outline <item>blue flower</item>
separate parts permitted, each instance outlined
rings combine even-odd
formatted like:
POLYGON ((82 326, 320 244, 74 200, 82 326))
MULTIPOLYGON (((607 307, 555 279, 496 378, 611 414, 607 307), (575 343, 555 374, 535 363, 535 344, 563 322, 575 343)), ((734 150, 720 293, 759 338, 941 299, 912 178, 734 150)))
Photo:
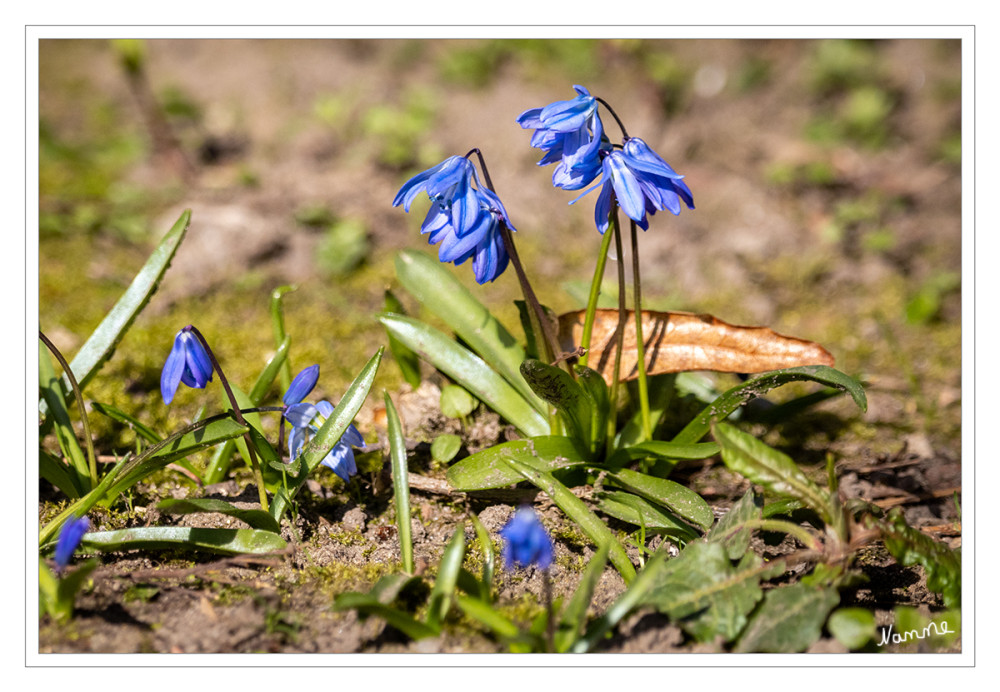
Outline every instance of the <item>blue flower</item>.
POLYGON ((405 211, 409 212, 411 204, 421 191, 425 191, 433 202, 437 203, 450 217, 450 222, 459 235, 464 235, 476 222, 480 214, 480 202, 477 194, 478 181, 474 166, 466 157, 452 156, 439 164, 418 174, 405 183, 393 200, 393 206, 403 205, 405 211))
POLYGON ((531 508, 525 506, 518 509, 509 522, 501 529, 500 534, 504 541, 502 552, 504 563, 510 568, 516 565, 523 566, 534 565, 543 570, 547 569, 553 561, 553 544, 545 529, 531 508))
POLYGON ((641 139, 635 137, 626 141, 622 150, 614 150, 604 158, 602 166, 603 180, 600 194, 595 209, 595 224, 602 234, 608 229, 613 191, 623 212, 645 230, 649 228, 647 215, 653 215, 657 211, 667 210, 676 215, 680 213, 682 199, 689 209, 694 209, 693 195, 681 176, 677 173, 641 139))
POLYGON ((161 375, 161 392, 165 404, 170 405, 180 382, 192 388, 204 388, 212 379, 213 368, 211 360, 204 346, 188 325, 177 334, 172 348, 165 362, 161 375))
POLYGON ((296 376, 291 383, 283 398, 283 403, 288 406, 302 402, 315 386, 318 380, 320 368, 318 363, 302 370, 296 376))
POLYGON ((415 196, 422 190, 426 191, 432 203, 421 226, 421 234, 429 234, 429 244, 439 245, 439 261, 461 265, 470 258, 477 283, 493 282, 507 267, 509 259, 502 235, 502 225, 515 232, 505 209, 496 194, 488 189, 479 187, 478 177, 472 164, 465 158, 453 156, 436 166, 417 175, 404 185, 394 199, 393 206, 403 205, 407 213, 415 196))
POLYGON ((57 568, 60 572, 68 565, 73 554, 81 542, 84 535, 89 529, 90 524, 88 518, 85 516, 80 518, 70 517, 62 526, 58 537, 54 556, 57 568))
POLYGON ((610 150, 610 144, 604 136, 602 123, 597 111, 598 103, 586 88, 576 85, 577 97, 572 100, 555 102, 542 108, 529 109, 518 116, 517 121, 524 129, 535 129, 530 145, 547 152, 537 164, 541 166, 559 162, 553 173, 552 182, 555 187, 570 190, 581 189, 594 180, 601 172, 601 154, 610 150))
MULTIPOLYGON (((296 403, 287 407, 284 415, 292 426, 292 431, 289 437, 289 458, 294 460, 311 437, 315 435, 335 410, 334 406, 327 401, 321 401, 314 405, 309 403, 296 403)), ((341 438, 328 453, 321 463, 331 469, 342 479, 347 482, 351 476, 357 474, 357 468, 352 447, 364 447, 365 441, 354 425, 349 425, 341 438)))

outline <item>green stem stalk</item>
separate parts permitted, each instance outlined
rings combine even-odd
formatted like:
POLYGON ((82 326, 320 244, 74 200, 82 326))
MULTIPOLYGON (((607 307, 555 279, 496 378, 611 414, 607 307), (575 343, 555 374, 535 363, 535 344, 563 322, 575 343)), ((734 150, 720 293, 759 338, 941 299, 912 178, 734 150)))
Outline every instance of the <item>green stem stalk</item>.
POLYGON ((618 300, 619 306, 619 318, 616 333, 616 349, 613 373, 612 385, 609 396, 610 404, 609 410, 607 444, 607 456, 610 457, 614 450, 615 435, 617 428, 618 395, 621 387, 620 376, 621 359, 624 342, 624 329, 627 318, 626 297, 624 267, 622 260, 623 253, 617 199, 612 206, 611 217, 617 256, 619 292, 618 300))
POLYGON ((643 441, 652 440, 652 428, 649 402, 647 376, 644 350, 645 346, 642 325, 641 286, 636 222, 631 220, 631 245, 633 273, 634 313, 635 323, 637 358, 638 374, 638 385, 643 435, 643 441))
POLYGON ((88 456, 88 464, 90 479, 90 487, 94 489, 98 484, 96 458, 88 419, 81 391, 70 366, 55 345, 39 330, 39 337, 59 362, 69 381, 75 397, 81 419, 88 456))
MULTIPOLYGON (((204 347, 207 353, 231 403, 232 410, 237 422, 244 426, 250 427, 244 417, 228 382, 212 350, 207 341, 197 328, 191 325, 191 330, 197 337, 204 347)), ((259 498, 262 510, 268 512, 268 502, 261 469, 255 450, 254 444, 249 433, 244 433, 244 438, 250 458, 251 464, 258 490, 259 498)))
POLYGON ((611 234, 605 232, 602 241, 598 259, 591 285, 586 311, 581 341, 580 345, 584 352, 579 361, 582 366, 588 366, 589 354, 592 331, 599 297, 612 238, 611 234))

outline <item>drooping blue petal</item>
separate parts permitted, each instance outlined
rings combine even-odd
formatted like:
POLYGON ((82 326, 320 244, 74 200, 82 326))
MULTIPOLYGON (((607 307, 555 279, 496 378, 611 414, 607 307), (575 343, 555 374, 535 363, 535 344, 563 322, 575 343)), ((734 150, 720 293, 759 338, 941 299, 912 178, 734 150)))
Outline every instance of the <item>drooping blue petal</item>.
POLYGON ((307 402, 300 402, 289 406, 285 409, 284 416, 294 428, 307 428, 316 416, 318 412, 317 406, 307 402))
POLYGON ((287 406, 302 402, 305 398, 313 389, 318 381, 320 366, 316 364, 304 369, 298 373, 291 383, 283 398, 283 403, 287 406))
POLYGON ((599 232, 603 235, 607 230, 609 226, 609 217, 611 210, 611 206, 613 187, 610 177, 606 177, 601 189, 595 208, 595 223, 599 232))
POLYGON ((308 438, 308 428, 304 427, 293 427, 288 439, 289 455, 289 460, 294 460, 298 455, 308 438))
POLYGON ((351 475, 357 474, 357 469, 352 448, 348 445, 337 443, 330 451, 321 463, 329 468, 345 482, 348 482, 351 475))
POLYGON ((355 426, 350 424, 340 440, 354 447, 362 447, 366 444, 361 434, 355 426))
POLYGON ((324 420, 333 415, 335 408, 329 401, 324 400, 317 402, 316 407, 318 413, 324 420))
POLYGON ((78 547, 84 535, 89 530, 90 524, 88 517, 84 516, 79 518, 71 517, 61 527, 55 550, 54 557, 58 571, 62 571, 69 563, 72 556, 78 547))
POLYGON ((547 532, 533 511, 528 507, 520 507, 500 532, 503 541, 502 556, 506 567, 534 565, 540 569, 545 570, 552 564, 554 553, 553 545, 547 532))
POLYGON ((213 366, 210 358, 199 338, 189 331, 183 330, 181 334, 185 356, 185 368, 182 374, 181 381, 188 386, 194 388, 204 388, 212 378, 213 366))
POLYGON ((164 403, 168 405, 172 402, 185 368, 186 357, 184 351, 182 333, 178 333, 161 372, 161 392, 164 403))

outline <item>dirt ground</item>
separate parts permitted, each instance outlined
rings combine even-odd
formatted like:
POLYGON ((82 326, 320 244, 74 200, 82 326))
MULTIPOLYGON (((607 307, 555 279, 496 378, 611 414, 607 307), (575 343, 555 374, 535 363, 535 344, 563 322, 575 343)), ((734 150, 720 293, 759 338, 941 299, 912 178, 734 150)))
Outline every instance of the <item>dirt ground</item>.
MULTIPOLYGON (((750 430, 818 473, 828 451, 836 455, 843 495, 904 508, 908 522, 952 547, 961 546, 961 258, 960 99, 960 46, 956 41, 896 40, 837 47, 812 41, 600 41, 581 46, 474 41, 334 41, 165 40, 146 42, 148 84, 166 109, 186 162, 151 145, 150 129, 108 42, 43 40, 40 56, 40 108, 44 145, 41 209, 40 253, 40 326, 67 354, 74 354, 181 209, 192 209, 192 228, 151 305, 94 386, 100 397, 141 416, 154 411, 161 346, 179 326, 203 319, 247 352, 246 373, 272 348, 265 298, 275 286, 295 282, 285 318, 300 347, 296 363, 322 362, 321 392, 335 399, 385 337, 373 318, 393 281, 392 256, 398 248, 425 248, 418 230, 423 211, 391 208, 392 197, 406 177, 446 156, 480 147, 517 231, 517 241, 544 301, 557 311, 580 308, 566 282, 589 282, 600 238, 593 226, 593 194, 570 207, 515 120, 523 110, 573 96, 571 84, 583 84, 614 106, 633 136, 641 136, 687 178, 698 209, 656 216, 641 240, 644 297, 651 308, 706 311, 734 324, 759 324, 822 343, 837 357, 837 367, 866 381, 870 410, 861 416, 848 400, 832 400, 784 425, 750 430), (319 209, 364 224, 367 245, 361 265, 338 275, 320 261, 325 234, 307 219, 319 209), (80 168, 65 151, 109 167, 106 179, 80 192, 80 168), (126 151, 120 164, 93 154, 113 144, 126 151), (146 231, 134 232, 120 210, 130 209, 146 231)), ((399 563, 399 553, 385 480, 375 472, 362 475, 361 494, 347 493, 321 473, 304 493, 286 554, 259 559, 137 552, 104 555, 69 624, 39 619, 39 652, 495 652, 499 645, 465 622, 453 621, 441 637, 412 643, 379 620, 330 610, 336 593, 365 589, 399 563)), ((461 433, 466 453, 504 438, 504 425, 480 406, 467 428, 435 410, 441 378, 426 371, 422 389, 412 392, 387 358, 373 392, 390 389, 412 442, 411 471, 426 481, 414 490, 412 527, 418 563, 434 566, 457 524, 474 511, 494 536, 518 502, 529 498, 557 538, 553 576, 558 596, 571 593, 594 549, 542 494, 479 497, 449 492, 427 444, 443 431, 461 433)), ((942 609, 919 568, 902 568, 877 546, 860 560, 870 584, 841 592, 841 604, 872 607, 879 625, 890 625, 894 606, 916 606, 927 614, 942 609)), ((214 515, 162 516, 153 507, 160 498, 195 495, 255 504, 242 469, 234 479, 204 489, 166 482, 139 488, 129 512, 96 520, 132 524, 220 525, 214 515)), ((725 645, 693 645, 664 617, 645 611, 634 614, 600 650, 615 653, 719 652, 725 645)), ((721 513, 750 487, 715 459, 681 467, 671 478, 689 484, 721 513)), ((531 570, 499 574, 499 599, 531 611, 542 582, 531 570)), ((504 318, 516 320, 517 285, 510 271, 494 284, 474 290, 504 318)), ((625 587, 611 568, 603 575, 592 609, 600 613, 625 587)), ((355 422, 370 443, 381 436, 373 394, 355 422)), ((39 517, 49 515, 61 497, 43 481, 39 517)), ((103 455, 128 443, 119 432, 102 432, 103 455)), ((174 423, 195 415, 194 395, 182 401, 174 423)), ((826 634, 810 652, 845 651, 826 634)), ((471 272, 463 265, 454 274, 472 287, 471 272)), ((757 543, 764 555, 781 548, 757 543)))

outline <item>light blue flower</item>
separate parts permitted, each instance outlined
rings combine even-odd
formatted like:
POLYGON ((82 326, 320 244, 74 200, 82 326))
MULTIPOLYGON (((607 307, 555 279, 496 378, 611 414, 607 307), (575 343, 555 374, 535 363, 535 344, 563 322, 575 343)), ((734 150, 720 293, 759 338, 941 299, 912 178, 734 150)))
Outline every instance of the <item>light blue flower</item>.
POLYGON ((172 348, 165 362, 161 375, 161 393, 165 404, 170 404, 181 381, 191 388, 204 388, 212 379, 213 369, 212 362, 205 348, 197 336, 192 331, 190 324, 177 334, 172 348))
POLYGON ((298 373, 291 383, 283 398, 283 403, 287 406, 302 402, 305 398, 313 389, 318 381, 320 366, 316 364, 304 369, 298 373))
POLYGON ((403 205, 407 212, 416 194, 425 189, 432 202, 421 227, 421 233, 429 235, 429 244, 439 245, 439 261, 461 265, 470 258, 477 283, 493 282, 507 267, 509 259, 502 233, 502 225, 515 232, 505 209, 496 194, 488 189, 479 187, 478 177, 473 166, 467 159, 453 156, 437 166, 414 177, 404 185, 394 199, 393 206, 403 205), (455 211, 458 201, 462 206, 461 211, 455 211))
MULTIPOLYGON (((284 416, 292 426, 292 431, 289 437, 289 457, 292 461, 298 456, 304 446, 319 430, 326 421, 335 412, 335 408, 329 401, 321 401, 314 405, 309 403, 296 403, 287 407, 284 416)), ((331 469, 346 482, 358 472, 352 447, 362 447, 365 443, 363 438, 354 425, 349 425, 339 441, 335 444, 321 463, 331 469)))
POLYGON ((523 128, 535 130, 531 140, 531 146, 547 152, 537 164, 541 166, 559 162, 553 173, 552 182, 555 187, 570 190, 581 189, 594 180, 601 172, 601 154, 610 150, 610 144, 604 136, 603 125, 597 111, 598 102, 585 87, 576 84, 577 98, 567 101, 558 101, 541 108, 529 109, 518 116, 517 121, 523 128))
MULTIPOLYGON (((626 141, 622 150, 614 150, 603 158, 601 190, 595 209, 595 224, 602 234, 607 230, 612 206, 612 191, 624 213, 644 230, 648 229, 648 217, 658 211, 667 210, 676 215, 680 213, 682 199, 689 209, 694 209, 693 196, 682 175, 678 174, 640 138, 634 137, 626 141)), ((596 186, 583 194, 590 193, 596 186)))
POLYGON ((73 554, 80 544, 84 535, 89 530, 90 524, 88 517, 84 516, 79 518, 71 517, 63 524, 58 537, 54 555, 57 568, 60 572, 68 566, 73 554))
POLYGON ((517 510, 511 519, 499 532, 503 539, 502 558, 507 567, 534 565, 543 570, 547 569, 552 563, 554 551, 552 542, 547 532, 531 508, 524 506, 517 510))

